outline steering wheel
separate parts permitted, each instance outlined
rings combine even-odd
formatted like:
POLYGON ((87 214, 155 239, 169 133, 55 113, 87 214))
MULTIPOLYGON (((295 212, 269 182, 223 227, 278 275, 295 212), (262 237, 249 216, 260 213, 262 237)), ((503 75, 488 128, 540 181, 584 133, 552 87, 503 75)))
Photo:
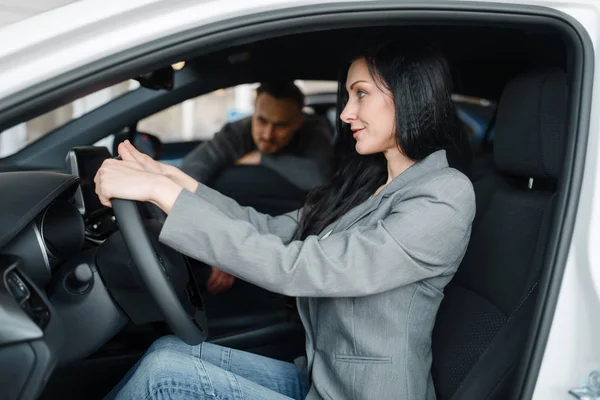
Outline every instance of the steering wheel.
MULTIPOLYGON (((181 340, 190 345, 196 345, 204 341, 208 334, 206 313, 202 303, 201 295, 197 290, 192 293, 187 290, 182 290, 184 296, 194 296, 196 301, 196 306, 186 311, 179 296, 173 288, 173 284, 181 283, 181 279, 172 275, 184 273, 185 265, 173 265, 170 260, 159 247, 158 238, 150 238, 134 201, 119 199, 111 199, 114 214, 119 224, 123 238, 132 258, 135 267, 170 328, 181 340)), ((184 276, 184 284, 189 277, 186 270, 184 276)))

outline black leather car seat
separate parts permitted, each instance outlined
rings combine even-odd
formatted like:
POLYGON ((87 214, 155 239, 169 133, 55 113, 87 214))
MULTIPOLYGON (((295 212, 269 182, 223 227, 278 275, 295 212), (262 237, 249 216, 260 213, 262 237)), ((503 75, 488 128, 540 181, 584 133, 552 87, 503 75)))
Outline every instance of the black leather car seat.
POLYGON ((495 173, 475 183, 476 202, 477 210, 469 246, 464 259, 454 278, 445 290, 445 297, 440 307, 433 333, 433 359, 432 374, 439 400, 454 399, 482 400, 487 399, 507 399, 513 385, 511 379, 521 356, 535 306, 538 283, 544 260, 549 229, 552 223, 556 190, 563 157, 563 145, 566 134, 567 94, 566 74, 558 70, 539 70, 522 74, 508 83, 499 101, 494 148, 495 173))

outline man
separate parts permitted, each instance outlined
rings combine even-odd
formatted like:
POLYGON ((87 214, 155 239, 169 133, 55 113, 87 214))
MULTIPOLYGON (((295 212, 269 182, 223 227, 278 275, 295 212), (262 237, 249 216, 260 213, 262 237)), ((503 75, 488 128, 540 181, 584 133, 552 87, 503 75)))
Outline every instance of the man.
MULTIPOLYGON (((325 183, 332 171, 333 161, 333 150, 329 125, 324 119, 303 113, 304 95, 293 82, 273 82, 260 84, 256 92, 255 110, 252 116, 226 125, 209 141, 202 143, 186 156, 181 166, 182 170, 202 183, 209 184, 223 169, 235 165, 261 165, 274 171, 298 189, 305 192, 325 183)), ((233 285, 235 277, 213 267, 206 285, 209 292, 213 294, 226 292, 233 285)))
POLYGON ((224 168, 234 165, 262 165, 275 171, 295 186, 306 191, 325 183, 331 172, 333 156, 330 129, 325 120, 302 112, 304 104, 304 94, 291 82, 262 83, 256 93, 255 111, 252 116, 226 125, 211 140, 201 144, 189 153, 183 161, 181 169, 202 183, 208 183, 224 168))

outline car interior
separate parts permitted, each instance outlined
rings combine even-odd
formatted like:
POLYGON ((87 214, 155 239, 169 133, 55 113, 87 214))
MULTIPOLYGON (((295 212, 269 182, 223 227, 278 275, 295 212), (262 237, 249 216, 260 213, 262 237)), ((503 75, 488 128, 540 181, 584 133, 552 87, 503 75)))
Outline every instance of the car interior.
MULTIPOLYGON (((0 399, 103 398, 156 338, 172 333, 290 361, 304 352, 304 333, 291 299, 237 281, 238 291, 213 297, 199 283, 208 271, 204 264, 189 259, 158 243, 161 221, 155 210, 140 204, 118 211, 103 207, 94 199, 93 177, 103 159, 114 156, 113 149, 91 145, 112 134, 116 143, 152 133, 136 131, 139 120, 173 105, 214 90, 277 78, 282 79, 335 80, 344 72, 344 61, 358 42, 411 35, 426 36, 439 45, 450 62, 457 96, 488 99, 495 105, 481 137, 468 137, 468 144, 449 162, 468 176, 474 184, 477 208, 469 248, 457 273, 446 289, 433 332, 433 377, 438 399, 515 399, 527 389, 537 346, 544 346, 539 332, 543 309, 551 297, 547 288, 557 275, 559 237, 569 232, 566 223, 567 207, 578 198, 570 189, 577 139, 578 103, 583 79, 583 45, 572 26, 545 17, 495 21, 472 15, 461 20, 422 18, 399 22, 371 19, 287 31, 273 29, 268 35, 236 37, 209 48, 197 48, 187 54, 185 68, 169 73, 146 74, 142 86, 58 128, 13 155, 0 160, 0 271, 5 279, 0 289, 0 399), (167 275, 173 287, 150 291, 145 267, 132 262, 136 235, 149 237, 149 246, 169 264, 155 273, 167 275), (138 212, 141 217, 137 234, 124 226, 133 226, 130 216, 138 212), (169 317, 161 303, 168 298, 178 305, 169 317)), ((267 167, 235 166, 224 170, 210 185, 241 203, 273 215, 299 208, 306 194, 296 189, 267 167)), ((159 160, 179 159, 200 142, 161 143, 154 138, 149 151, 159 160)), ((15 117, 0 119, 0 130, 45 112, 90 91, 66 94, 59 104, 40 104, 15 117)), ((306 99, 312 111, 330 120, 337 98, 330 92, 306 99)), ((105 77, 94 89, 108 86, 124 78, 137 78, 124 72, 105 77)), ((179 59, 172 57, 153 69, 160 72, 179 59)))

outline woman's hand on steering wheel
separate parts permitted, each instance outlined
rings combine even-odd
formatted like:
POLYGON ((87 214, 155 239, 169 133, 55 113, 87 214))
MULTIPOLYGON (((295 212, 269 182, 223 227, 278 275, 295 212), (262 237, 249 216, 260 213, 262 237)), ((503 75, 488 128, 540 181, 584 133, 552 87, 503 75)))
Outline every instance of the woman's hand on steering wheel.
POLYGON ((97 193, 102 204, 109 207, 112 206, 111 199, 115 198, 145 202, 151 202, 155 204, 168 214, 182 189, 182 187, 170 179, 160 174, 149 172, 142 168, 140 164, 134 161, 122 160, 108 159, 103 162, 94 179, 97 193))
POLYGON ((140 152, 127 140, 119 144, 118 149, 119 154, 123 160, 137 163, 140 168, 150 173, 162 175, 168 178, 179 185, 181 187, 193 192, 197 191, 198 183, 196 180, 179 169, 175 167, 155 160, 147 155, 140 152))
POLYGON ((127 140, 126 140, 118 145, 118 152, 122 159, 122 160, 137 163, 142 170, 153 174, 168 175, 169 171, 168 165, 155 160, 149 156, 140 152, 127 140))
MULTIPOLYGON (((202 303, 200 293, 193 290, 195 302, 191 300, 189 293, 189 274, 182 279, 169 279, 188 272, 183 261, 173 264, 162 252, 157 238, 153 241, 149 238, 147 230, 134 201, 151 202, 155 204, 168 214, 182 190, 181 186, 160 173, 148 171, 146 167, 157 165, 149 162, 143 164, 131 159, 108 159, 103 162, 94 179, 97 194, 103 205, 113 207, 120 228, 120 232, 131 255, 133 264, 150 293, 153 297, 165 320, 171 328, 182 340, 191 345, 196 345, 207 338, 207 329, 206 316, 202 303), (171 281, 180 281, 187 286, 178 285, 174 288, 171 281)), ((177 258, 184 260, 180 254, 177 258)))

